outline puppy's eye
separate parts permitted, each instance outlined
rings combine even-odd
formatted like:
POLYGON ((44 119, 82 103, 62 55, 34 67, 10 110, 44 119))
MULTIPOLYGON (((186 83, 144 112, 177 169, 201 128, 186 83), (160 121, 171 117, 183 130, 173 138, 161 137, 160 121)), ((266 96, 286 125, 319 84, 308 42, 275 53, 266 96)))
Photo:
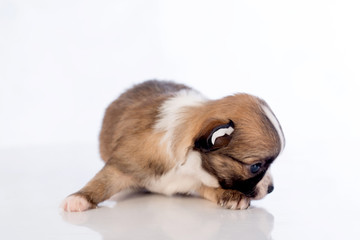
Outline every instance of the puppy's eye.
POLYGON ((256 163, 258 164, 251 165, 250 168, 251 173, 255 174, 256 173, 260 170, 261 166, 261 163, 256 163))

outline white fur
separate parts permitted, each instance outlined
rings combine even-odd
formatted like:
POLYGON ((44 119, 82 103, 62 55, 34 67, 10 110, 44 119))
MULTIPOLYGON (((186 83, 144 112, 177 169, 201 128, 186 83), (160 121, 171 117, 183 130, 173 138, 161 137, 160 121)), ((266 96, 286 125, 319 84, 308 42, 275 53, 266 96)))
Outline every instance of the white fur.
POLYGON ((212 176, 202 168, 201 163, 201 157, 199 153, 195 151, 190 151, 186 160, 184 164, 180 164, 180 163, 164 175, 159 178, 153 179, 146 186, 148 190, 169 195, 177 193, 190 193, 197 190, 202 184, 211 187, 219 187, 219 184, 216 178, 212 176))
POLYGON ((213 135, 211 139, 213 145, 214 145, 217 138, 220 137, 224 136, 225 134, 227 135, 231 135, 231 134, 234 130, 234 128, 230 127, 226 128, 222 128, 217 130, 213 135))
POLYGON ((61 203, 60 208, 63 209, 64 211, 71 212, 81 212, 89 209, 93 206, 83 197, 79 196, 69 196, 61 203))
POLYGON ((255 198, 254 199, 256 200, 261 199, 267 195, 268 193, 268 189, 269 185, 273 185, 273 181, 271 173, 270 168, 266 171, 266 173, 265 175, 257 185, 257 194, 255 198))
POLYGON ((176 129, 182 122, 183 109, 186 107, 198 106, 202 104, 206 101, 206 98, 204 97, 198 92, 194 90, 182 90, 177 92, 174 96, 165 101, 161 107, 159 116, 160 118, 155 125, 154 130, 161 132, 165 132, 164 136, 161 143, 165 144, 168 153, 173 160, 175 160, 174 158, 172 147, 174 129, 176 129))
POLYGON ((161 177, 150 180, 146 186, 148 190, 169 195, 177 193, 189 193, 198 189, 203 184, 212 187, 218 187, 219 185, 217 179, 204 170, 201 165, 201 157, 199 153, 195 151, 189 151, 186 156, 188 149, 183 149, 183 155, 176 157, 180 157, 184 159, 175 159, 174 149, 172 147, 174 131, 183 121, 183 112, 185 107, 199 106, 205 102, 206 100, 201 94, 193 90, 181 90, 162 104, 160 110, 159 119, 154 128, 155 131, 165 133, 160 144, 165 144, 169 157, 176 162, 175 167, 161 177))
POLYGON ((282 131, 281 127, 276 117, 271 110, 267 106, 263 105, 262 104, 262 108, 269 119, 275 128, 277 132, 280 139, 281 145, 281 152, 284 149, 285 145, 285 140, 284 135, 282 131))
POLYGON ((161 117, 155 126, 155 129, 171 132, 173 131, 174 127, 176 127, 181 119, 183 112, 182 112, 184 107, 198 106, 203 104, 207 99, 198 92, 194 90, 182 90, 177 92, 174 96, 165 101, 162 105, 160 109, 160 117, 161 117))

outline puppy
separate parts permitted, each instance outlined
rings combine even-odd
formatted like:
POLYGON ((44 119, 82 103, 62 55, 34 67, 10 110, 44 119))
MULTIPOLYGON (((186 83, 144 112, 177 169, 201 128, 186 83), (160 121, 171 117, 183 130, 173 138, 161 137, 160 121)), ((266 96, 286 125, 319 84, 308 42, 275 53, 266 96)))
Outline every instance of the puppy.
POLYGON ((119 191, 130 188, 144 188, 152 192, 170 195, 178 193, 197 194, 223 207, 231 209, 248 209, 251 199, 260 199, 274 190, 269 168, 286 144, 280 124, 268 105, 262 99, 246 94, 237 94, 217 100, 208 100, 198 92, 184 85, 160 81, 146 81, 125 92, 108 107, 105 114, 100 135, 100 154, 106 165, 82 189, 66 198, 61 205, 63 210, 71 212, 83 211, 93 208, 119 191))

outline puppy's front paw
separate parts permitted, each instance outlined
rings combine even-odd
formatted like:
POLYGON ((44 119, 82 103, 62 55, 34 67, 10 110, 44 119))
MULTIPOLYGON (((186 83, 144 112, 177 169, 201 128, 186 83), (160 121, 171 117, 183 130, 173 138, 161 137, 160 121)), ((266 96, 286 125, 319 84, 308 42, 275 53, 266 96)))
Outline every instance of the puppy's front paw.
POLYGON ((223 193, 219 195, 218 204, 223 207, 225 208, 232 209, 238 209, 242 210, 247 209, 250 205, 250 199, 248 198, 243 194, 235 190, 224 190, 224 192, 223 193))
POLYGON ((94 204, 90 203, 85 197, 78 195, 71 195, 64 199, 60 206, 61 209, 68 212, 81 212, 95 207, 94 204))

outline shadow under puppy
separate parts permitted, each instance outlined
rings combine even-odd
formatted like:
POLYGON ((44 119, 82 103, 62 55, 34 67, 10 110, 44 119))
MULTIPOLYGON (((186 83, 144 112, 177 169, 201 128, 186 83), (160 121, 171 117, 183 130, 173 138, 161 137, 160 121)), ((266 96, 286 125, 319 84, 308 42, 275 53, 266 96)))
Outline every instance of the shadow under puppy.
POLYGON ((246 209, 250 204, 250 200, 262 198, 274 189, 269 169, 271 164, 284 148, 284 136, 279 122, 265 101, 247 94, 237 94, 217 100, 208 100, 198 92, 184 85, 154 80, 137 85, 124 93, 107 108, 100 135, 100 154, 106 164, 87 185, 77 192, 69 196, 63 201, 61 208, 66 211, 82 211, 96 207, 101 202, 122 190, 130 188, 144 188, 150 191, 169 195, 177 193, 195 193, 226 208, 235 209, 246 209))

